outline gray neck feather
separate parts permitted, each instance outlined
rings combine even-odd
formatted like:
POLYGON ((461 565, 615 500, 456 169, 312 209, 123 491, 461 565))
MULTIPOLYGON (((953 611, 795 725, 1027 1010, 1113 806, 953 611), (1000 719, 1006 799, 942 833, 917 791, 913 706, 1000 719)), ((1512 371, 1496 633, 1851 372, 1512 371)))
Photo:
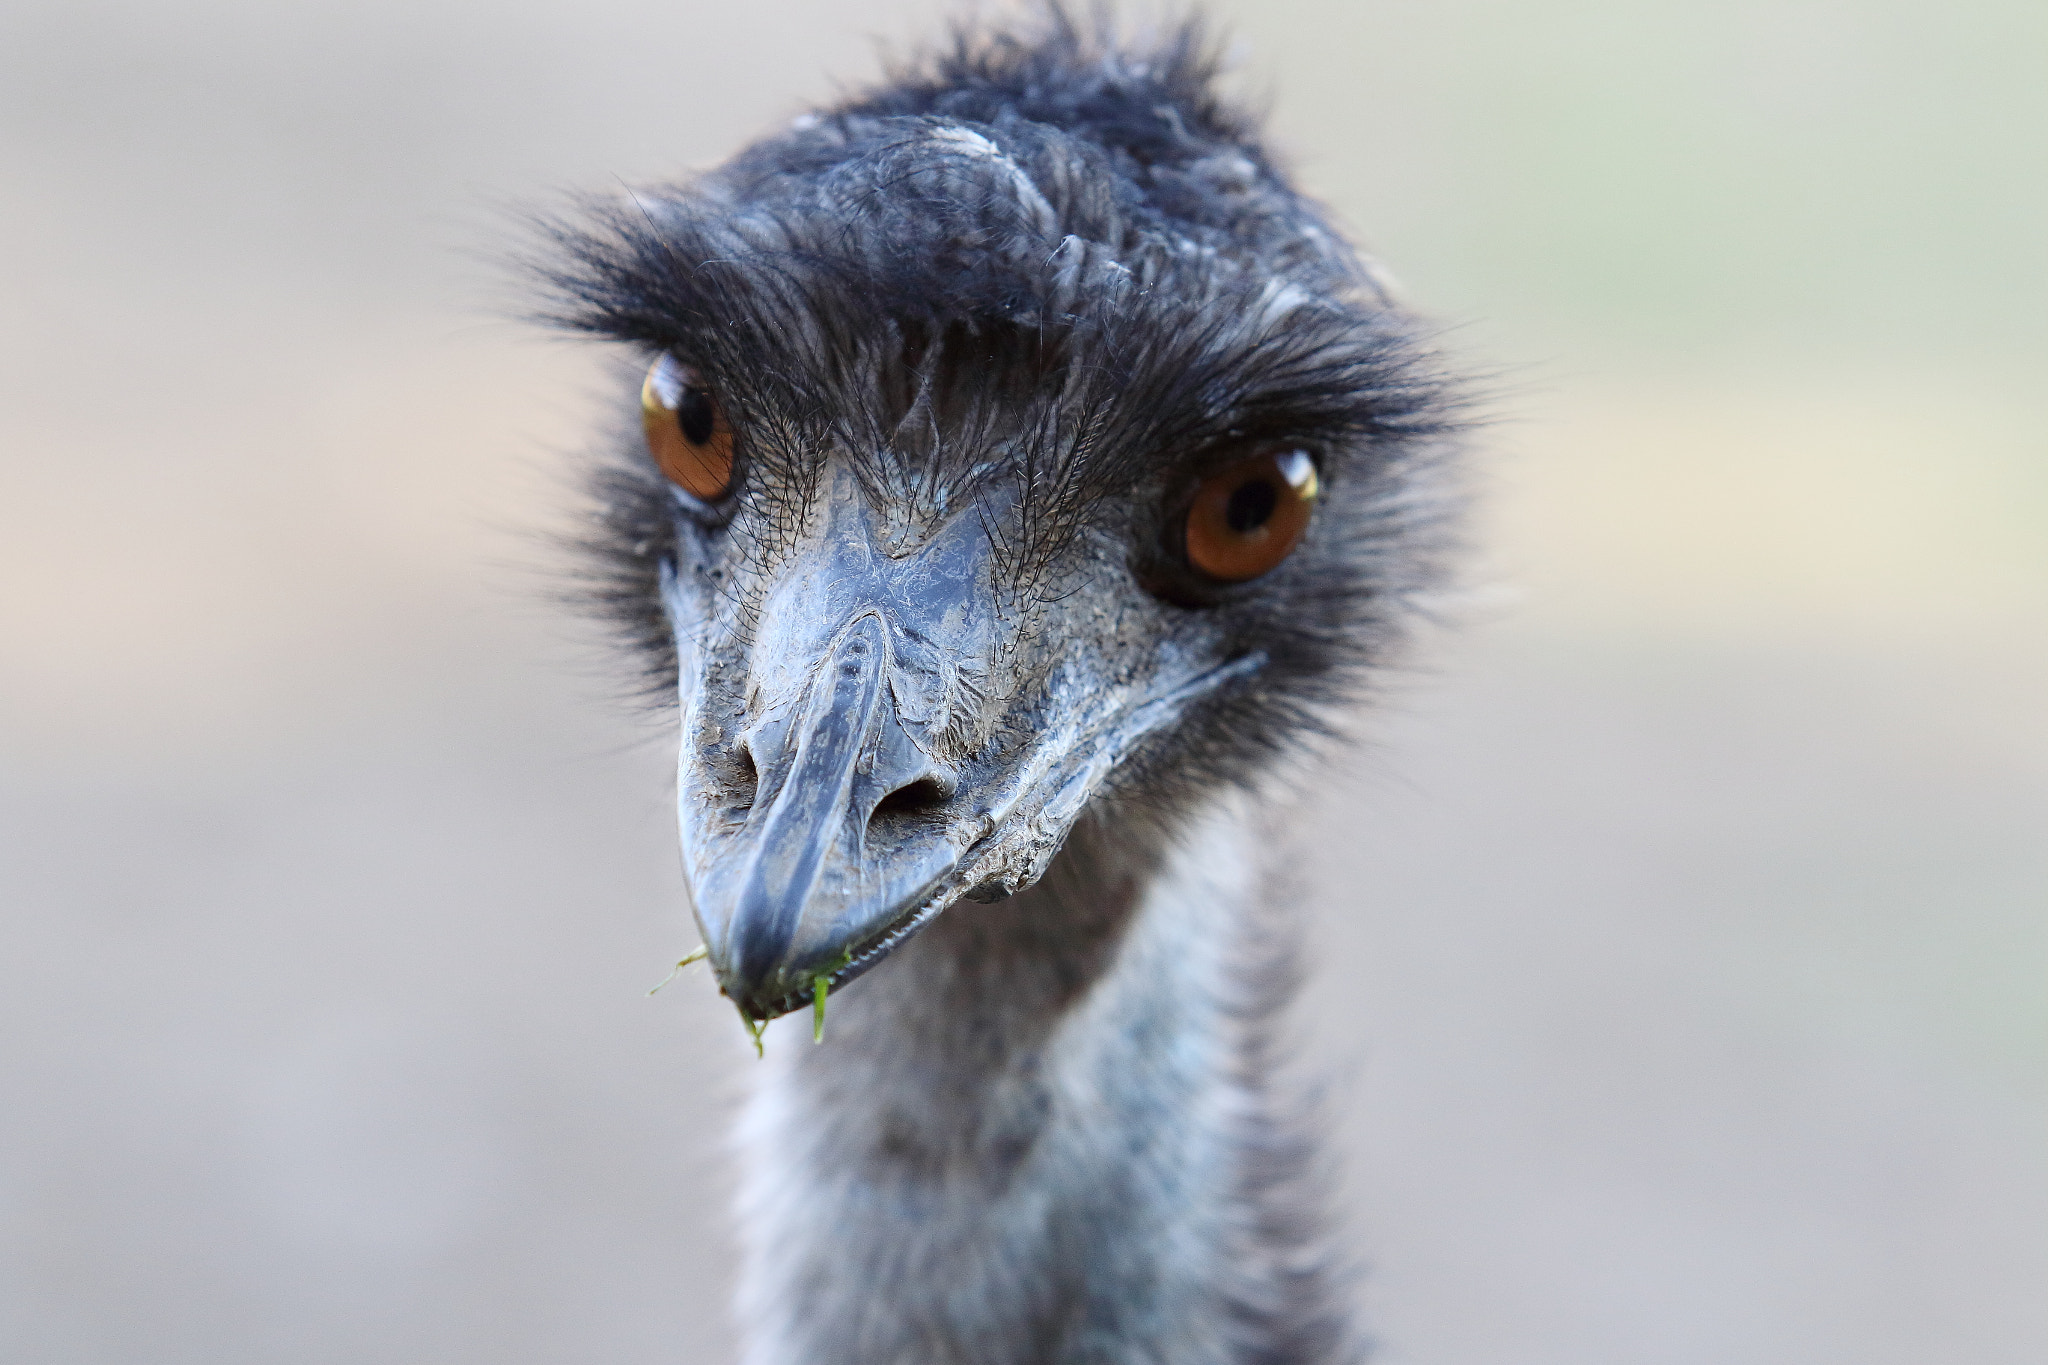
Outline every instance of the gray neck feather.
POLYGON ((770 1029, 768 1061, 741 1126, 741 1229, 746 1251, 739 1306, 749 1337, 745 1365, 1170 1361, 1174 1363, 1331 1361, 1343 1355, 1301 1183, 1301 1143, 1272 1118, 1267 1097, 1266 1019, 1286 993, 1286 936, 1258 909, 1243 803, 1215 803, 1173 839, 1138 822, 1084 819, 1039 885, 996 905, 956 905, 831 1006, 827 1044, 811 1047, 806 1017, 770 1029))

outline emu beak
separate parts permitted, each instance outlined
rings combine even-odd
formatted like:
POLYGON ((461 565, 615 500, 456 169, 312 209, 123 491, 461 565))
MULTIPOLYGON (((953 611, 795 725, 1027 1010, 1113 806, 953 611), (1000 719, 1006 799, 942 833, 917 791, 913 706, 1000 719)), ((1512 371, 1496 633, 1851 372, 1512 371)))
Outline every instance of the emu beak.
MULTIPOLYGON (((919 906, 960 859, 961 845, 944 837, 898 840, 868 837, 877 806, 906 788, 923 787, 941 802, 954 791, 954 780, 920 750, 903 728, 889 682, 894 654, 882 611, 870 607, 839 628, 814 663, 809 688, 792 706, 751 726, 743 736, 758 773, 757 796, 740 829, 717 854, 698 863, 695 880, 696 911, 718 980, 747 1017, 763 1020, 802 1004, 822 979, 838 979, 907 908, 919 906)), ((684 846, 710 842, 685 812, 684 846)))
POLYGON ((692 649, 675 601, 686 710, 678 789, 684 862, 704 943, 720 986, 751 1022, 785 1013, 870 966, 904 933, 961 894, 949 881, 987 824, 983 784, 961 782, 968 733, 987 719, 986 689, 977 685, 998 636, 987 532, 972 512, 889 550, 858 488, 844 475, 819 502, 819 521, 786 559, 745 632, 717 650, 692 649))
POLYGON ((817 522, 781 562, 745 630, 708 643, 698 638, 676 583, 667 592, 679 642, 685 710, 677 796, 685 869, 716 980, 751 1025, 791 1011, 862 973, 955 901, 998 899, 1037 880, 1101 781, 1145 736, 1174 721, 1191 701, 1262 665, 1260 655, 1224 664, 1164 649, 1115 669, 1078 627, 1081 612, 1009 600, 982 517, 971 511, 891 541, 847 475, 819 498, 817 522))

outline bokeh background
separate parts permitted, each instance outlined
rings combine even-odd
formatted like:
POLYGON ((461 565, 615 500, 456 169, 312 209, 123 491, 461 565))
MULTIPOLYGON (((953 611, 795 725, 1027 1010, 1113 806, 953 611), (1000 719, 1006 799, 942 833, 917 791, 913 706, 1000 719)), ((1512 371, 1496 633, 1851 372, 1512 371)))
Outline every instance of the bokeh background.
MULTIPOLYGON (((1234 0, 1213 5, 1301 178, 1376 250, 1492 392, 1470 593, 1352 760, 1303 806, 1317 976, 1298 1019, 1308 1069, 1328 1075, 1366 1316, 1387 1365, 2025 1362, 2048 1350, 2048 9, 2033 0, 1234 0)), ((871 44, 930 32, 939 4, 576 0, 128 4, 10 0, 0 18, 0 1357, 17 1362, 718 1362, 733 1357, 723 1128, 749 1053, 701 978, 642 994, 694 937, 677 887, 663 728, 610 704, 605 660, 546 600, 565 461, 604 414, 600 356, 503 320, 514 296, 487 258, 514 239, 507 206, 706 164, 876 66, 871 44)))

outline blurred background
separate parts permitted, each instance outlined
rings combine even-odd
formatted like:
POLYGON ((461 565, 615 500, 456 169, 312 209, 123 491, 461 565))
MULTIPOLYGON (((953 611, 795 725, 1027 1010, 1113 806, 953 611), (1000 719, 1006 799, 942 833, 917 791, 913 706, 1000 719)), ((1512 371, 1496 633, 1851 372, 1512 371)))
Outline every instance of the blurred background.
MULTIPOLYGON (((1366 1318, 1386 1365, 2026 1362, 2048 1349, 2048 13, 2036 0, 1230 1, 1240 89, 1273 107, 1272 138, 1492 388, 1470 602, 1298 823, 1314 869, 1315 980, 1298 1018, 1309 1069, 1329 1076, 1366 1318)), ((488 259, 515 239, 508 207, 708 164, 877 67, 872 44, 931 33, 938 3, 474 3, 12 0, 0 17, 0 1357, 19 1362, 719 1362, 733 1358, 723 1129, 750 1052, 701 976, 643 993, 691 945, 672 848, 667 734, 609 701, 607 662, 546 600, 567 459, 605 414, 598 354, 505 321, 515 293, 488 259)))

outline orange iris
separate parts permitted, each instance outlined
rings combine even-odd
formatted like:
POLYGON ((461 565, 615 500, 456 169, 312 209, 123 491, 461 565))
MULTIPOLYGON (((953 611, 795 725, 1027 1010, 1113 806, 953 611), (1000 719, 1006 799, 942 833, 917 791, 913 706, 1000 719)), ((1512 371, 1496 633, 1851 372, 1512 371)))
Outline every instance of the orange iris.
POLYGON ((1320 486, 1314 460, 1303 450, 1290 450, 1259 455, 1237 462, 1203 480, 1188 514, 1185 531, 1186 556, 1195 570, 1226 584, 1248 581, 1269 572, 1289 555, 1307 527, 1320 486))
POLYGON ((730 493, 733 481, 733 435, 723 413, 710 392, 697 383, 696 374, 665 354, 652 364, 643 383, 641 397, 647 446, 657 465, 669 480, 702 502, 715 502, 730 493))

